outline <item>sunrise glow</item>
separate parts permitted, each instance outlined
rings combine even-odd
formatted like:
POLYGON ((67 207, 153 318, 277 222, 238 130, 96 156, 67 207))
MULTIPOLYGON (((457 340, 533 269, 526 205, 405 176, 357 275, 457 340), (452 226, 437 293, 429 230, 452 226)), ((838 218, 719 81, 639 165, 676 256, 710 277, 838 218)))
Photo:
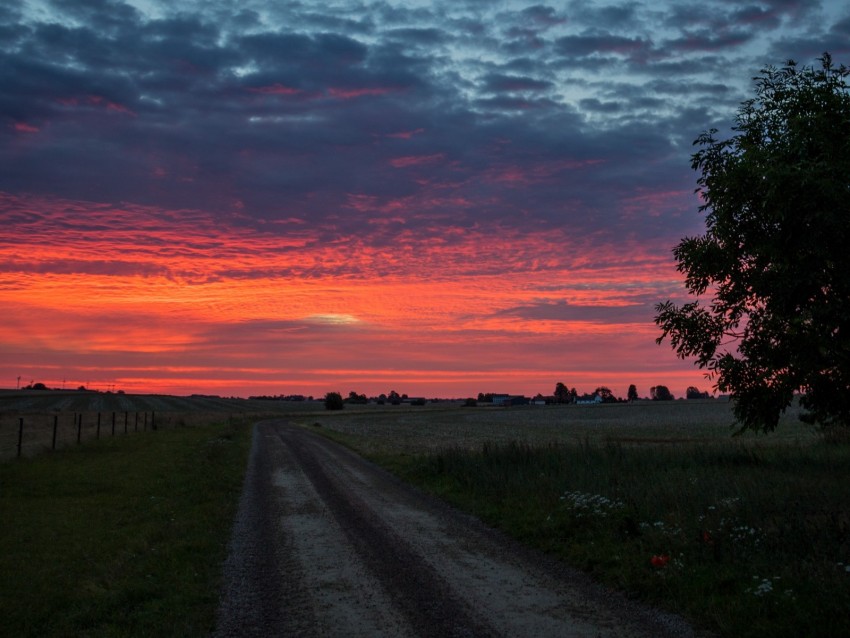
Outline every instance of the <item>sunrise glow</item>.
MULTIPOLYGON (((709 66, 698 63, 714 46, 693 36, 693 25, 669 3, 659 3, 667 31, 642 7, 622 21, 593 3, 568 9, 510 1, 500 13, 435 2, 413 9, 309 3, 284 9, 248 2, 238 20, 224 4, 217 13, 172 15, 169 8, 115 0, 126 10, 113 23, 81 6, 0 13, 12 38, 2 45, 7 58, 0 167, 0 388, 36 381, 55 387, 227 395, 403 392, 412 396, 464 397, 487 391, 549 395, 558 381, 587 393, 604 384, 621 397, 633 383, 643 397, 661 383, 681 397, 688 386, 712 389, 700 370, 655 341, 654 304, 685 293, 670 252, 679 239, 702 229, 689 161, 691 139, 710 126, 726 126, 759 63, 809 55, 807 40, 773 58, 777 41, 802 33, 779 8, 758 25, 738 24, 752 35, 709 66), (754 52, 759 62, 739 60, 754 52), (590 25, 602 36, 586 37, 590 25)), ((817 17, 837 29, 849 18, 828 5, 817 17)), ((810 35, 817 55, 826 43, 810 35)))

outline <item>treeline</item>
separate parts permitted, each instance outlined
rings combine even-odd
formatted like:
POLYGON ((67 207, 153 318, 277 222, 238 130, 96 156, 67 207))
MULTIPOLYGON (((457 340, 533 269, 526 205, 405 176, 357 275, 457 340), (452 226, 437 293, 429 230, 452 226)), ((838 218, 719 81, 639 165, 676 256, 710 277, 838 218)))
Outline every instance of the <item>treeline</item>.
POLYGON ((394 390, 392 390, 387 394, 382 393, 372 397, 352 391, 344 398, 340 392, 330 392, 325 395, 324 402, 327 409, 332 410, 343 409, 345 405, 365 405, 371 403, 382 405, 388 404, 393 405, 399 405, 403 403, 409 403, 410 405, 421 406, 429 402, 435 402, 444 401, 444 399, 427 399, 423 397, 411 397, 404 393, 401 394, 394 390))
MULTIPOLYGON (((580 394, 575 388, 569 388, 559 381, 551 395, 538 394, 531 398, 525 396, 485 392, 478 393, 477 398, 471 397, 466 399, 464 405, 468 407, 473 407, 479 404, 492 405, 565 404, 588 404, 630 402, 645 400, 660 401, 670 401, 676 399, 666 385, 651 386, 648 397, 640 397, 634 384, 629 386, 626 398, 615 396, 611 389, 605 386, 599 386, 593 392, 580 394)), ((392 390, 387 394, 382 394, 372 397, 352 391, 345 398, 340 392, 328 392, 324 398, 325 407, 330 410, 342 409, 347 405, 385 404, 396 405, 407 403, 414 405, 425 405, 428 401, 435 402, 442 400, 413 397, 392 390)), ((686 399, 709 399, 711 395, 691 385, 686 392, 686 399)))
MULTIPOLYGON (((641 400, 664 401, 675 400, 674 396, 667 386, 663 385, 651 386, 648 397, 641 397, 635 385, 631 384, 628 389, 626 398, 618 397, 606 386, 597 387, 593 392, 579 394, 575 388, 568 388, 564 383, 558 382, 555 387, 553 394, 546 396, 539 394, 533 398, 538 403, 541 399, 547 403, 560 404, 633 402, 641 400)), ((693 385, 686 390, 686 399, 704 399, 711 398, 710 393, 701 391, 693 385)))

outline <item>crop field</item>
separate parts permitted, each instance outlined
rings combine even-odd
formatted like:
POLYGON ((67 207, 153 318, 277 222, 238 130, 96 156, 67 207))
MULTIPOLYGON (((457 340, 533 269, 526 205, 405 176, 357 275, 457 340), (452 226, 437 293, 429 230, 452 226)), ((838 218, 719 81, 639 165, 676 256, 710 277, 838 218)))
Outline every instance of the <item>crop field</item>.
POLYGON ((455 404, 432 403, 425 406, 349 406, 338 412, 320 412, 293 416, 293 420, 304 425, 317 425, 356 440, 359 451, 413 454, 427 453, 446 448, 478 449, 484 444, 519 442, 535 445, 557 444, 614 443, 629 446, 673 446, 719 444, 769 445, 808 444, 820 440, 816 431, 798 420, 798 407, 788 408, 777 431, 769 436, 749 434, 732 438, 735 431, 731 404, 727 401, 709 400, 687 401, 622 403, 594 405, 568 405, 466 408, 455 404))

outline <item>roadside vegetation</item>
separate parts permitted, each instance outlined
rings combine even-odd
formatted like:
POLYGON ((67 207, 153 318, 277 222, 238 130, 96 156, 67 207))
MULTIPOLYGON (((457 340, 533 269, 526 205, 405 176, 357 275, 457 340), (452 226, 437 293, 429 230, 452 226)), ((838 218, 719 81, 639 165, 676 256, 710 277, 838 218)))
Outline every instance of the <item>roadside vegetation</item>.
POLYGON ((217 415, 217 422, 103 439, 30 458, 0 464, 0 566, 0 616, 3 636, 207 636, 213 627, 218 600, 221 571, 245 469, 250 439, 250 423, 217 415))
MULTIPOLYGON (((835 433, 828 437, 798 420, 794 406, 773 434, 732 436, 732 405, 716 399, 625 404, 463 408, 456 404, 350 406, 342 411, 325 411, 320 403, 287 412, 285 417, 346 444, 414 484, 466 510, 521 540, 592 574, 598 580, 659 606, 675 611, 724 636, 828 636, 850 634, 850 513, 845 491, 850 479, 850 442, 835 433)), ((206 636, 214 625, 222 566, 245 468, 252 419, 219 414, 205 420, 186 417, 158 430, 110 436, 0 464, 0 601, 3 635, 206 636)))
POLYGON ((431 414, 430 438, 418 438, 411 423, 428 417, 410 412, 374 417, 323 418, 318 430, 347 443, 410 482, 475 515, 528 544, 555 555, 609 585, 693 619, 699 625, 725 636, 830 636, 850 634, 850 620, 843 611, 850 607, 850 509, 846 497, 850 473, 850 445, 837 436, 828 440, 789 414, 776 435, 731 437, 730 405, 710 401, 626 406, 572 406, 556 409, 484 409, 431 414), (430 442, 447 440, 449 433, 461 434, 452 445, 436 448, 430 442), (691 421, 689 414, 703 414, 703 423, 691 421))

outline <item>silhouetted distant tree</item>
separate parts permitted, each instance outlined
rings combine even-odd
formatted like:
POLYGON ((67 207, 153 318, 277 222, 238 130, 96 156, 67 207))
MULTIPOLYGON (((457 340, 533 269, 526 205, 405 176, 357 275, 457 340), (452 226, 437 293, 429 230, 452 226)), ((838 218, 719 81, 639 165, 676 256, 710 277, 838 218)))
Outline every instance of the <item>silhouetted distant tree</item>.
POLYGON ((673 400, 674 397, 670 391, 666 386, 662 385, 650 387, 650 395, 652 400, 657 401, 662 401, 673 400))
POLYGON ((709 398, 709 393, 700 391, 697 387, 693 386, 689 386, 686 391, 686 399, 702 399, 709 398))
POLYGON ((347 403, 354 404, 368 404, 368 399, 365 394, 359 394, 352 390, 346 400, 347 403))
POLYGON ((600 386, 595 390, 595 394, 599 396, 602 399, 603 403, 609 403, 616 402, 617 400, 613 393, 609 388, 604 386, 600 386))
POLYGON ((570 393, 567 387, 562 382, 558 382, 555 387, 554 396, 555 402, 559 404, 570 403, 571 401, 570 393))
POLYGON ((340 410, 344 408, 344 402, 342 397, 340 393, 336 392, 328 392, 325 396, 324 403, 326 410, 340 410))
POLYGON ((638 400, 638 393, 635 385, 631 384, 628 389, 627 396, 628 401, 632 402, 638 400))

